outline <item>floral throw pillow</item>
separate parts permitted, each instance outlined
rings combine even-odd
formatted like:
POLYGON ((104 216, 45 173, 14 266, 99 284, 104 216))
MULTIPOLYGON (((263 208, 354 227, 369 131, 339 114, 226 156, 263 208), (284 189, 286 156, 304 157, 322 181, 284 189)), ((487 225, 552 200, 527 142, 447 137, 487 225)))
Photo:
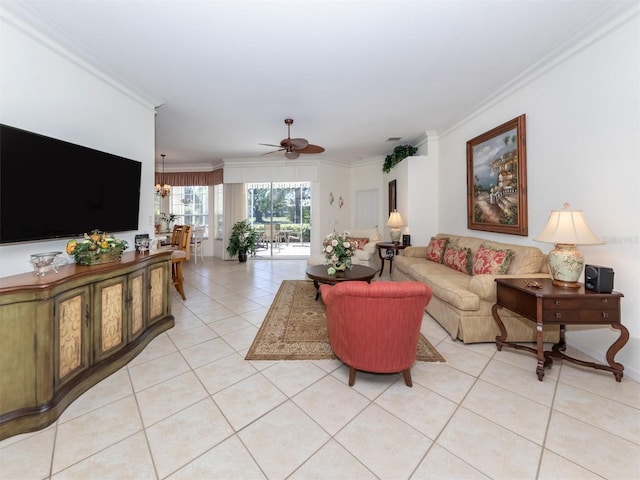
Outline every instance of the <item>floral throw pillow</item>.
POLYGON ((512 258, 515 253, 512 249, 497 249, 484 244, 482 244, 479 248, 474 259, 472 273, 473 275, 492 274, 505 274, 510 264, 512 258))
POLYGON ((368 243, 369 243, 369 238, 361 237, 349 237, 349 241, 353 243, 356 243, 356 248, 359 249, 363 249, 364 246, 368 243))
POLYGON ((443 259, 443 264, 449 267, 469 275, 471 271, 471 249, 460 247, 453 245, 447 245, 445 251, 443 259))
POLYGON ((431 237, 427 250, 426 259, 438 263, 442 263, 444 256, 446 247, 449 241, 449 238, 439 238, 431 237))

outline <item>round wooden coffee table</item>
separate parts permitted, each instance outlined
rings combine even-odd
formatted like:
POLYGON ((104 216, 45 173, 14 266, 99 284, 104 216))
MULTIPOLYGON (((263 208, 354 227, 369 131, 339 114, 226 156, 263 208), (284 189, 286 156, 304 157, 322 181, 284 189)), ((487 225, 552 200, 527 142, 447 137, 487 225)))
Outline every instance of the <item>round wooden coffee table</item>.
POLYGON ((346 281, 365 281, 370 282, 378 271, 373 268, 361 265, 353 265, 351 269, 345 271, 343 275, 334 275, 332 276, 327 273, 329 266, 327 265, 315 265, 313 266, 309 266, 306 270, 306 275, 313 280, 316 291, 316 301, 319 297, 319 284, 325 284, 334 285, 334 284, 346 281))

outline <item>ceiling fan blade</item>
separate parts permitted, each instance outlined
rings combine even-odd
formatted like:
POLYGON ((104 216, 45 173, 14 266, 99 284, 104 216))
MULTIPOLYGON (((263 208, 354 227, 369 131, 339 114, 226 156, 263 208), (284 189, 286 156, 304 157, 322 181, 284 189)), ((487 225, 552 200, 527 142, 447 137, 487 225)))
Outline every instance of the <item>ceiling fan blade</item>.
MULTIPOLYGON (((287 126, 288 136, 280 142, 281 149, 276 151, 285 151, 285 157, 288 159, 297 159, 301 153, 319 153, 324 152, 325 148, 315 145, 311 145, 305 138, 290 138, 290 127, 293 122, 293 119, 285 119, 285 123, 287 126)), ((278 147, 278 145, 260 143, 260 145, 278 147)), ((264 155, 275 152, 270 152, 264 155)))
POLYGON ((272 151, 271 151, 263 154, 259 156, 271 155, 269 154, 271 154, 280 152, 286 150, 284 149, 280 149, 272 151))
POLYGON ((269 144, 263 143, 259 143, 259 145, 268 146, 277 147, 281 147, 281 145, 269 144))
POLYGON ((297 150, 300 150, 306 148, 309 144, 309 143, 306 139, 302 138, 295 138, 291 139, 288 139, 291 146, 297 150))
POLYGON ((308 146, 302 149, 296 149, 296 152, 306 154, 315 154, 324 152, 326 150, 322 147, 317 145, 309 144, 308 145, 308 146))

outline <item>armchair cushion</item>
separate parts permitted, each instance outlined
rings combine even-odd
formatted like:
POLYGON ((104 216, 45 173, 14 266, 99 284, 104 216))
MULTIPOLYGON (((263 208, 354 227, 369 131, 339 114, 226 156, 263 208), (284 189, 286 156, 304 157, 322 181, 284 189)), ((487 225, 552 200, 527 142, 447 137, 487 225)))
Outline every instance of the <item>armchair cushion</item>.
MULTIPOLYGON (((382 373, 404 372, 406 385, 411 386, 409 370, 415 361, 420 329, 425 308, 431 298, 431 288, 423 283, 411 281, 403 282, 372 282, 349 281, 339 283, 334 286, 324 284, 319 287, 327 312, 327 325, 329 340, 335 355, 353 370, 353 379, 355 379, 355 370, 382 373)), ((353 385, 350 372, 350 385, 353 385)))

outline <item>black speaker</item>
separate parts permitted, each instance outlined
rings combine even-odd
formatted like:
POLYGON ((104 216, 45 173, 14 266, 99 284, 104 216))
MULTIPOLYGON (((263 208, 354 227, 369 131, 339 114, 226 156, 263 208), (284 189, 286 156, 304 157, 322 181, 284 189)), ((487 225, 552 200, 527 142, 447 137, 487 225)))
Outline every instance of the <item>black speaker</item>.
POLYGON ((407 234, 403 234, 402 237, 402 245, 405 246, 410 246, 411 244, 411 236, 407 234))
POLYGON ((611 293, 613 289, 614 272, 612 268, 594 265, 585 265, 585 289, 595 291, 601 293, 611 293))

